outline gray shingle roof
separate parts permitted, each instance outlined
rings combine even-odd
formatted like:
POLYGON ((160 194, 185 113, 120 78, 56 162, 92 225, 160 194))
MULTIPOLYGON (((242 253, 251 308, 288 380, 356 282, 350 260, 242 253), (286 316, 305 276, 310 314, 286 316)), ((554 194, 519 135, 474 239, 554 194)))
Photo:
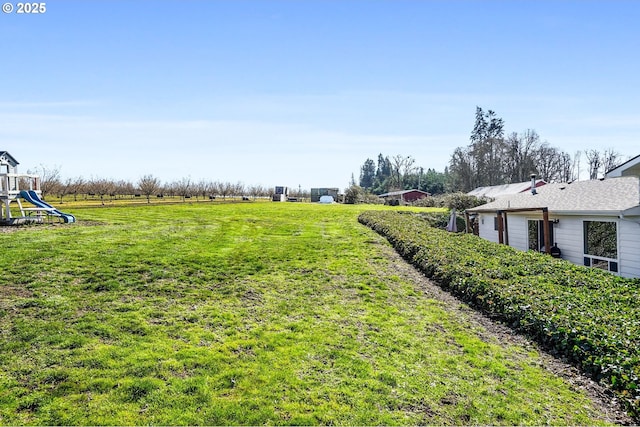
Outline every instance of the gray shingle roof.
MULTIPOLYGON (((471 209, 467 209, 468 212, 477 212, 527 208, 540 208, 547 207, 550 212, 570 214, 600 214, 625 212, 640 206, 640 177, 626 177, 610 178, 602 180, 577 181, 570 184, 565 183, 557 184, 549 184, 539 187, 536 195, 526 192, 500 198, 493 202, 471 209)), ((633 211, 628 214, 638 214, 633 211)))
MULTIPOLYGON (((479 198, 483 197, 492 198, 503 197, 501 196, 516 194, 531 188, 531 180, 526 182, 523 182, 499 185, 479 187, 467 193, 469 195, 475 196, 479 198)), ((540 179, 535 181, 537 186, 538 184, 545 181, 540 179)))
POLYGON ((0 157, 4 157, 10 164, 14 165, 14 166, 19 164, 19 162, 12 156, 6 151, 0 151, 0 157))
POLYGON ((416 189, 412 189, 410 190, 406 190, 389 192, 387 193, 381 194, 377 197, 379 197, 395 196, 402 195, 413 192, 418 192, 423 194, 427 196, 429 195, 429 193, 416 189))

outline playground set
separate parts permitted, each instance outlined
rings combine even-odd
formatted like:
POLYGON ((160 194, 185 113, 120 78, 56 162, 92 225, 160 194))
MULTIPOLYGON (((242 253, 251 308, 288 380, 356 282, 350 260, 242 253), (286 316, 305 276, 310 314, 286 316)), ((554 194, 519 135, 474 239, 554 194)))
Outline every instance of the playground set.
POLYGON ((15 225, 44 222, 44 218, 57 218, 66 223, 75 223, 75 216, 60 211, 41 199, 40 177, 32 174, 19 174, 17 170, 18 161, 6 151, 0 151, 0 225, 15 225), (11 204, 15 201, 20 212, 20 216, 14 215, 11 211, 11 204), (24 207, 22 203, 23 199, 36 207, 24 207))

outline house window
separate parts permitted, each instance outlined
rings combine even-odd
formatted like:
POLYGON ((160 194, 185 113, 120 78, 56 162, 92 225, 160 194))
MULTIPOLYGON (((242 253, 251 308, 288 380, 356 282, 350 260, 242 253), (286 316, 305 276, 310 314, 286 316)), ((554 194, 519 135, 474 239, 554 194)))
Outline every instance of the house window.
MULTIPOLYGON (((540 220, 528 220, 528 246, 530 250, 539 251, 541 252, 545 250, 544 229, 544 221, 540 220)), ((553 246, 554 238, 553 223, 549 222, 549 226, 550 240, 553 246)))
POLYGON ((584 233, 584 264, 591 267, 598 268, 613 272, 618 272, 617 235, 617 225, 615 222, 595 221, 583 221, 584 233))

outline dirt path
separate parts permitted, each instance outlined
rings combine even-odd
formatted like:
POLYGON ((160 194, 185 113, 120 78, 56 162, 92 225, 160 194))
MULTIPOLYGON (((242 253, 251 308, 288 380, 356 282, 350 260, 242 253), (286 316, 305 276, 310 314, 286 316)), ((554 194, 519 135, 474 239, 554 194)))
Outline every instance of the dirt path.
POLYGON ((536 343, 524 336, 518 334, 503 324, 496 322, 481 314, 442 289, 401 257, 390 245, 380 244, 380 250, 391 262, 398 275, 409 278, 421 288, 429 297, 446 303, 445 309, 466 320, 473 326, 479 326, 481 331, 481 338, 487 342, 508 345, 517 345, 531 348, 539 353, 543 366, 549 371, 568 382, 576 390, 583 392, 593 400, 594 407, 600 411, 604 421, 624 425, 635 425, 634 420, 628 416, 609 390, 584 375, 575 367, 553 356, 539 347, 536 343))

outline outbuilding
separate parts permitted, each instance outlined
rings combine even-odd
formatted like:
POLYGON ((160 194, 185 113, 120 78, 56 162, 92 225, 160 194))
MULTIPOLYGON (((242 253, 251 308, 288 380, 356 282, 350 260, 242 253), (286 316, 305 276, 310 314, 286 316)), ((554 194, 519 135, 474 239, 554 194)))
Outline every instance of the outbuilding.
POLYGON ((406 204, 414 202, 417 200, 430 196, 430 193, 415 189, 409 190, 395 191, 382 194, 379 195, 380 198, 384 199, 386 204, 406 204))
POLYGON ((311 202, 319 202, 322 196, 331 196, 334 200, 338 200, 339 192, 339 188, 311 188, 310 192, 310 196, 311 202))

